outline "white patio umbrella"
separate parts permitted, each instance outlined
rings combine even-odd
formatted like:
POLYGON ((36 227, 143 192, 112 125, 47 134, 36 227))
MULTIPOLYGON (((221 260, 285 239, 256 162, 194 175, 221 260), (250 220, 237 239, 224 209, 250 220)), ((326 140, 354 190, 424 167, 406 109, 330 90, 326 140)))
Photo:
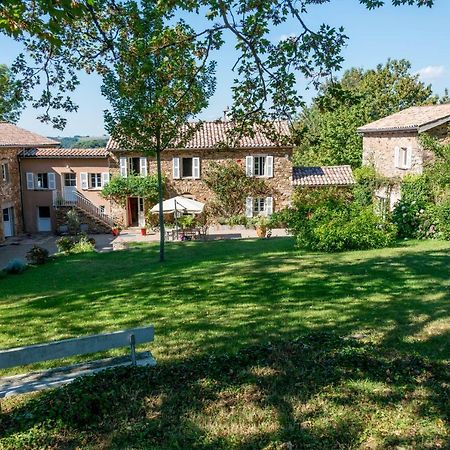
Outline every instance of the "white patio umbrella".
MULTIPOLYGON (((164 201, 162 205, 164 213, 178 213, 176 212, 191 214, 202 214, 205 204, 192 199, 185 197, 181 196, 177 196, 164 201)), ((151 208, 151 213, 159 213, 159 204, 157 204, 151 208)))
MULTIPOLYGON (((178 240, 178 215, 183 213, 188 214, 202 214, 205 204, 186 197, 181 196, 177 196, 164 201, 162 205, 164 213, 174 213, 175 216, 176 234, 178 240)), ((151 210, 152 213, 159 213, 159 204, 156 204, 151 210)))

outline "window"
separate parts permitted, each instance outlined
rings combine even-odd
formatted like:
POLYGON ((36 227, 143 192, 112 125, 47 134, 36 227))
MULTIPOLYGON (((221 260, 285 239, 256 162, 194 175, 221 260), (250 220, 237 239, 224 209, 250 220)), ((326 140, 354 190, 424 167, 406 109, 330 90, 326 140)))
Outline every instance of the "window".
POLYGON ((130 157, 128 160, 128 165, 129 173, 131 174, 138 175, 141 173, 140 166, 140 158, 138 157, 130 157))
POLYGON ((90 185, 88 186, 92 189, 100 189, 102 186, 102 177, 101 173, 90 173, 89 176, 90 185))
POLYGON ((39 189, 47 189, 49 188, 48 179, 48 174, 46 173, 38 173, 36 176, 36 188, 39 189))
POLYGON ((193 158, 191 157, 187 158, 182 158, 182 177, 192 177, 193 175, 193 158))
POLYGON ((76 174, 74 173, 64 173, 64 186, 69 187, 75 187, 76 185, 76 174))
POLYGON ((38 212, 39 218, 50 218, 51 216, 50 211, 50 207, 46 206, 39 206, 38 208, 38 212))
POLYGON ((412 152, 411 148, 403 147, 396 147, 395 152, 395 165, 397 168, 404 169, 410 169, 412 161, 411 160, 412 156, 412 152))
POLYGON ((266 175, 265 171, 266 163, 266 156, 256 156, 254 157, 253 168, 253 172, 255 176, 264 176, 266 175))
POLYGON ((265 206, 265 200, 267 200, 263 197, 255 197, 253 200, 253 215, 260 215, 265 214, 266 209, 265 206))
POLYGON ((7 163, 2 163, 1 166, 1 173, 2 181, 7 182, 9 182, 9 168, 7 163))

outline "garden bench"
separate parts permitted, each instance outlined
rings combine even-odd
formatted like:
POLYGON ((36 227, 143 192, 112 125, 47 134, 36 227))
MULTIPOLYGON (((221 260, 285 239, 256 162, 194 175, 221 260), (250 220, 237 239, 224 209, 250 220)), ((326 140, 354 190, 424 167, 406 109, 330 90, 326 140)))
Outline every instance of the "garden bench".
POLYGON ((36 391, 61 385, 72 381, 77 377, 84 375, 89 375, 102 370, 130 364, 134 366, 139 365, 155 366, 156 362, 149 351, 137 353, 135 347, 139 344, 152 342, 154 338, 154 329, 152 325, 143 327, 95 335, 85 336, 77 338, 3 350, 0 350, 0 369, 4 369, 57 359, 99 352, 129 346, 130 350, 130 356, 115 357, 38 372, 0 378, 0 398, 17 394, 36 391))

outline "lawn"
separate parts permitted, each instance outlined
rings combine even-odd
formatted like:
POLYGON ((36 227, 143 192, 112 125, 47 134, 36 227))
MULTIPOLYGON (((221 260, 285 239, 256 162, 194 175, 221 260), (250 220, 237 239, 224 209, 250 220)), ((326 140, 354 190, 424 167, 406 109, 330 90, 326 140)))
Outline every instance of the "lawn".
POLYGON ((0 347, 10 347, 154 323, 156 338, 152 350, 159 363, 158 369, 127 369, 97 376, 58 390, 3 402, 0 420, 0 447, 124 448, 444 448, 450 445, 448 430, 449 415, 450 307, 449 283, 450 242, 409 242, 397 248, 327 255, 294 251, 292 239, 203 243, 175 243, 168 246, 166 264, 157 263, 157 246, 139 246, 128 251, 62 258, 20 275, 0 279, 0 347))

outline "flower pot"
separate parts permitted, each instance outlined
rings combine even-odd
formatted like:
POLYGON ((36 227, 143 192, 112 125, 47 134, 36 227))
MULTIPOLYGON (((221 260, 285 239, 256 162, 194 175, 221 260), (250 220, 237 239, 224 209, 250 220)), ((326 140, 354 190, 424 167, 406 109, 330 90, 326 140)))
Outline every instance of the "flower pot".
POLYGON ((144 236, 146 235, 146 228, 141 228, 141 235, 144 236))
POLYGON ((265 226, 256 226, 256 232, 258 237, 261 238, 265 238, 266 236, 267 231, 267 227, 265 226))
POLYGON ((111 231, 114 236, 118 236, 119 234, 119 229, 115 228, 114 227, 111 231))

